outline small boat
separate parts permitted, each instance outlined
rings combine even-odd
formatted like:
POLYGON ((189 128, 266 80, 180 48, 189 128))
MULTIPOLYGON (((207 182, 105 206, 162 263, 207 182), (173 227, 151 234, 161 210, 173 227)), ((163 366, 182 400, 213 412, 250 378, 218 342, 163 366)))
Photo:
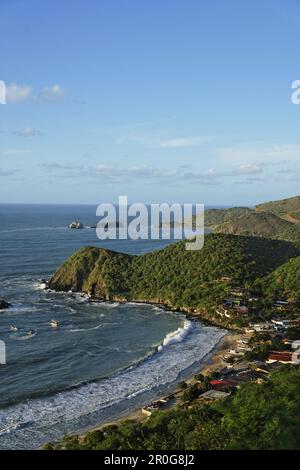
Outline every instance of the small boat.
POLYGON ((28 332, 28 336, 31 336, 35 333, 34 330, 29 330, 28 332))
POLYGON ((14 325, 10 325, 10 330, 16 332, 18 331, 18 327, 17 326, 13 324, 14 325))
POLYGON ((56 328, 59 326, 59 322, 56 320, 51 320, 51 327, 56 328))

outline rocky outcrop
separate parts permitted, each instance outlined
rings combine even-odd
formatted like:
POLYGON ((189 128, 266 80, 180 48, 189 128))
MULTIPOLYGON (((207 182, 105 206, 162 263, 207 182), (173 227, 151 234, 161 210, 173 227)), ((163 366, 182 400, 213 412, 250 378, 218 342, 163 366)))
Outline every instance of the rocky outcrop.
POLYGON ((2 310, 7 309, 11 307, 11 304, 3 299, 0 299, 0 310, 2 310))
POLYGON ((70 224, 69 224, 68 228, 73 229, 83 229, 84 227, 82 223, 80 221, 76 220, 77 221, 74 221, 70 224))

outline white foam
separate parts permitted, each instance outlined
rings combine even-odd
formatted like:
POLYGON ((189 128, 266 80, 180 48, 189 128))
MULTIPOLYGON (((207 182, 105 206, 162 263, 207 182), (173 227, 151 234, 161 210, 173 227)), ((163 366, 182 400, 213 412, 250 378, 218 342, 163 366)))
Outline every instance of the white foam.
POLYGON ((97 326, 89 328, 83 328, 71 329, 68 331, 73 332, 82 332, 96 330, 102 327, 104 325, 101 323, 97 325, 97 326))
POLYGON ((11 338, 17 341, 23 341, 28 340, 36 336, 36 332, 34 333, 33 333, 29 335, 29 334, 22 336, 16 336, 10 335, 10 339, 11 338))
POLYGON ((39 283, 35 283, 34 286, 36 289, 41 290, 46 290, 48 286, 47 287, 47 283, 43 282, 39 283))

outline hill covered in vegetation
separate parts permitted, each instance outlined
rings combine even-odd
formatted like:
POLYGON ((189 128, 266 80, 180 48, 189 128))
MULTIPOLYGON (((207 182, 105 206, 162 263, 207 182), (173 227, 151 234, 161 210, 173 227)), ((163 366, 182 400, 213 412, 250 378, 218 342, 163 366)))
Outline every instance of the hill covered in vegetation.
POLYGON ((290 242, 220 234, 210 234, 205 237, 205 243, 203 249, 198 251, 186 251, 184 242, 175 243, 161 250, 139 256, 132 256, 98 248, 90 247, 83 248, 70 257, 58 270, 50 280, 49 287, 56 290, 67 291, 82 291, 102 300, 130 300, 163 303, 175 308, 192 309, 200 309, 210 307, 223 299, 229 287, 221 281, 222 277, 230 277, 232 285, 245 285, 251 287, 257 279, 266 275, 290 259, 300 255, 300 251, 290 242))
POLYGON ((281 298, 286 299, 292 301, 300 301, 300 256, 295 258, 291 259, 286 263, 280 266, 271 273, 261 280, 261 289, 264 297, 269 298, 273 300, 277 298, 281 298))

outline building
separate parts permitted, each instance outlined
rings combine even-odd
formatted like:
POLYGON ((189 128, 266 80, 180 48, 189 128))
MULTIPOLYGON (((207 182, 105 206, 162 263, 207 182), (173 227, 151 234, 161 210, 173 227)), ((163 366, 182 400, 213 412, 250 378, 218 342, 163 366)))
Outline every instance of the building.
POLYGON ((229 379, 222 379, 218 380, 213 380, 209 381, 209 387, 214 390, 222 390, 226 388, 235 388, 237 384, 237 382, 233 380, 229 379))
POLYGON ((266 363, 279 362, 287 364, 290 363, 296 363, 298 360, 300 363, 300 353, 288 351, 271 351, 268 354, 267 360, 266 363))
POLYGON ((199 398, 203 400, 209 400, 207 401, 223 399, 231 395, 229 393, 216 390, 210 390, 206 392, 202 394, 201 394, 199 398))
POLYGON ((294 328, 298 327, 300 322, 298 318, 296 319, 272 319, 271 321, 277 328, 278 329, 285 329, 294 328))

